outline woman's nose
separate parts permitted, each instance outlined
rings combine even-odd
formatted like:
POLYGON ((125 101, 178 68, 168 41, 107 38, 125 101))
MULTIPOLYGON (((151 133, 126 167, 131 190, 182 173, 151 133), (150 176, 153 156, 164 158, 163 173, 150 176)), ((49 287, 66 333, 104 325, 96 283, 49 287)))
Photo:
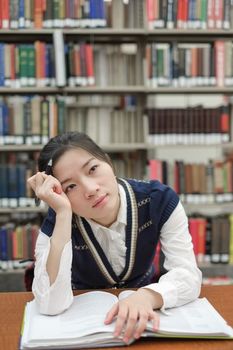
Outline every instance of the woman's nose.
POLYGON ((84 185, 84 194, 87 199, 96 194, 99 190, 99 186, 96 182, 92 181, 88 180, 90 181, 86 181, 83 185, 84 185))

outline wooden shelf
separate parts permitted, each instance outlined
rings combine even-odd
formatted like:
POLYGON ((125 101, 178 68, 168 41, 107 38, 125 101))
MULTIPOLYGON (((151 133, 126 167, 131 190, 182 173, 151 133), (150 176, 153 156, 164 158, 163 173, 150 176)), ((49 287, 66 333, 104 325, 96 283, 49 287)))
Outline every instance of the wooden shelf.
POLYGON ((9 207, 3 208, 5 207, 0 207, 0 214, 4 214, 27 213, 45 213, 47 210, 47 208, 43 207, 19 207, 13 208, 9 207))
MULTIPOLYGON (((111 152, 132 151, 149 149, 154 147, 154 145, 152 145, 144 143, 117 143, 115 144, 104 145, 100 145, 105 151, 110 152, 111 152)), ((19 152, 28 151, 26 152, 33 151, 37 151, 42 149, 43 145, 40 144, 36 145, 28 145, 22 144, 24 145, 0 145, 0 151, 9 152, 19 152)))
POLYGON ((233 87, 222 87, 224 88, 216 87, 191 87, 193 88, 185 87, 165 87, 149 88, 143 85, 138 85, 134 86, 109 86, 103 87, 97 86, 93 86, 81 87, 83 86, 71 87, 66 86, 64 87, 30 87, 10 88, 0 87, 0 95, 34 95, 38 94, 42 95, 57 94, 65 95, 76 94, 74 95, 83 94, 116 94, 120 95, 129 94, 139 94, 143 95, 154 94, 216 94, 233 95, 233 87))
POLYGON ((43 145, 40 144, 36 145, 29 145, 24 144, 20 145, 0 145, 0 151, 9 152, 22 152, 27 151, 25 152, 34 151, 38 151, 42 149, 43 145))
POLYGON ((233 202, 228 202, 230 203, 221 203, 207 204, 209 203, 203 204, 199 203, 195 204, 191 204, 183 203, 185 210, 185 211, 187 215, 198 214, 206 216, 216 216, 226 214, 232 214, 233 210, 233 202))
POLYGON ((62 88, 54 87, 38 87, 34 86, 36 87, 27 87, 13 88, 9 88, 1 87, 0 90, 0 95, 15 95, 13 94, 20 95, 34 95, 38 94, 42 95, 57 94, 63 94, 64 92, 62 88))

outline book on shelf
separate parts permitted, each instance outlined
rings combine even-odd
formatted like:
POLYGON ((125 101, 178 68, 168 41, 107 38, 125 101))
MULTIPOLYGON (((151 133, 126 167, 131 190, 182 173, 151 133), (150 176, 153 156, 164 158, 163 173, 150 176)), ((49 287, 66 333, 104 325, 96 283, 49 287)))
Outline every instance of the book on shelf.
POLYGON ((156 145, 183 144, 204 144, 208 145, 225 143, 230 142, 231 138, 230 117, 231 119, 231 105, 222 105, 218 107, 207 108, 202 106, 197 106, 185 108, 149 108, 145 111, 148 118, 148 142, 156 145))
MULTIPOLYGON (((113 335, 115 323, 105 325, 104 320, 108 311, 118 300, 116 296, 110 293, 103 291, 92 291, 74 297, 74 301, 70 308, 61 314, 54 316, 50 316, 39 314, 35 300, 27 303, 25 308, 23 324, 22 326, 21 349, 40 348, 78 348, 127 345, 122 341, 122 336, 116 337, 113 335)), ((152 325, 149 321, 146 329, 143 333, 141 337, 178 338, 233 339, 233 330, 206 298, 199 298, 194 301, 179 307, 168 309, 166 315, 159 310, 160 323, 158 331, 154 331, 152 325)), ((124 291, 120 293, 119 298, 123 298, 128 295, 131 291, 124 291)), ((135 341, 135 339, 130 339, 129 344, 135 341)))
POLYGON ((21 268, 24 266, 20 262, 20 261, 29 259, 34 260, 34 252, 37 238, 39 230, 39 226, 30 222, 26 224, 16 224, 12 221, 5 224, 0 226, 0 270, 4 271, 21 268))
POLYGON ((49 138, 64 131, 65 127, 66 112, 65 107, 65 97, 57 95, 55 96, 44 96, 35 95, 31 96, 9 96, 3 99, 0 99, 0 145, 40 145, 46 143, 49 138))
POLYGON ((232 65, 233 57, 232 42, 229 40, 223 40, 217 39, 213 42, 200 43, 184 42, 168 42, 161 43, 151 42, 146 44, 145 65, 146 66, 144 79, 147 87, 154 88, 162 86, 170 87, 199 87, 204 86, 209 87, 213 86, 218 87, 232 86, 233 82, 232 77, 232 65))
POLYGON ((189 229, 192 239, 193 244, 194 252, 197 262, 200 266, 204 263, 221 264, 231 264, 232 262, 232 228, 232 222, 231 215, 226 215, 210 217, 198 216, 190 216, 188 219, 189 229))
POLYGON ((149 159, 148 166, 148 171, 147 178, 156 179, 170 186, 180 195, 183 202, 189 204, 203 204, 226 203, 231 203, 233 200, 233 181, 232 174, 233 164, 232 159, 228 158, 224 160, 209 160, 208 163, 187 162, 183 160, 176 160, 172 163, 166 160, 156 159, 149 159))
POLYGON ((164 28, 171 29, 175 28, 180 29, 222 29, 228 29, 232 28, 232 2, 225 0, 218 0, 220 1, 210 0, 207 1, 203 0, 199 1, 179 0, 175 1, 171 0, 166 1, 146 0, 146 12, 148 23, 148 29, 164 28))

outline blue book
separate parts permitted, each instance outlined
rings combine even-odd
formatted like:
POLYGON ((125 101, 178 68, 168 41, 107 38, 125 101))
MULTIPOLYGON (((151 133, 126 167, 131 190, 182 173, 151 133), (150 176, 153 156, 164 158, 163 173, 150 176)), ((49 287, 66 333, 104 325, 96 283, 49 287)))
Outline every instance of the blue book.
POLYGON ((18 197, 18 185, 17 172, 17 168, 15 164, 7 164, 8 185, 7 187, 8 189, 8 198, 13 199, 17 199, 18 197))
POLYGON ((8 246, 7 242, 8 236, 6 227, 2 226, 1 228, 0 226, 0 260, 3 261, 7 261, 8 259, 8 246))
POLYGON ((97 17, 96 10, 96 1, 94 0, 89 0, 89 15, 90 21, 89 25, 92 27, 96 27, 96 21, 97 17))
POLYGON ((18 182, 17 180, 18 193, 18 197, 22 199, 25 198, 26 198, 26 164, 17 164, 17 176, 18 182))
POLYGON ((8 193, 7 189, 8 185, 8 179, 7 168, 6 164, 2 163, 0 163, 0 204, 2 199, 6 199, 8 197, 8 193))
POLYGON ((98 15, 98 19, 99 17, 101 21, 100 24, 101 27, 105 27, 107 23, 106 18, 105 7, 104 0, 97 0, 97 5, 98 11, 97 9, 98 15))
POLYGON ((6 102, 3 102, 2 109, 3 125, 2 123, 3 127, 3 136, 9 135, 10 130, 9 129, 9 108, 6 102))
POLYGON ((24 5, 25 0, 17 0, 19 1, 18 12, 18 24, 19 28, 25 28, 25 3, 24 5))

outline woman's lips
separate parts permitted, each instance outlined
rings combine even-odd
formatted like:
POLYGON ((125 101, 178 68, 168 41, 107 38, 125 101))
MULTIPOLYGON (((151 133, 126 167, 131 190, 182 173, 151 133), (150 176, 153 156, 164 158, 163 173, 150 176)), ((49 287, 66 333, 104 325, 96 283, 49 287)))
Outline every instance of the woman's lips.
POLYGON ((105 199, 107 198, 107 194, 106 194, 104 195, 103 195, 97 199, 92 207, 95 208, 100 206, 104 204, 105 204, 105 199))

